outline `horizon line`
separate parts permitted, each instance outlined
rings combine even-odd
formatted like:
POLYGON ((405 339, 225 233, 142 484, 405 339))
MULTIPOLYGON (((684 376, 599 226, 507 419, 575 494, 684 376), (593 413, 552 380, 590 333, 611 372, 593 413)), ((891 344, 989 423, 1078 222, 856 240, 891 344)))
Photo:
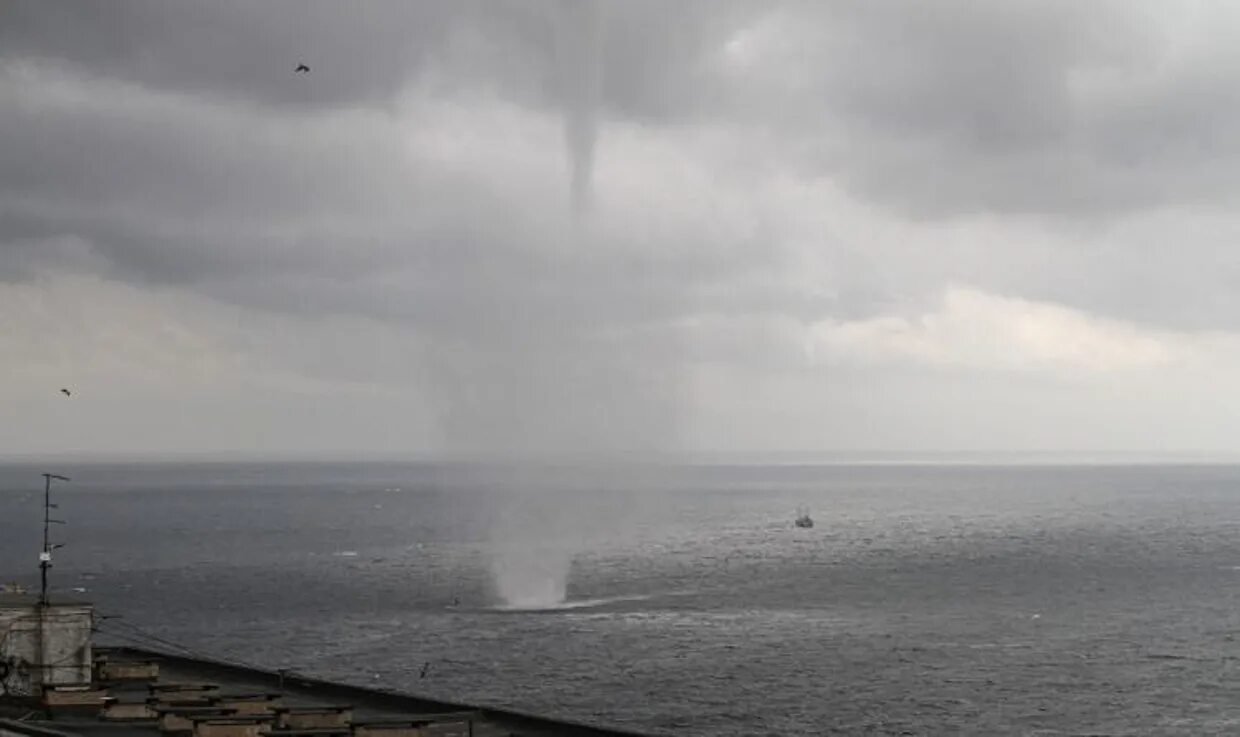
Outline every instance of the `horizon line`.
POLYGON ((724 451, 683 451, 484 453, 321 451, 242 451, 238 450, 182 451, 147 453, 132 451, 83 451, 0 453, 0 465, 22 465, 34 463, 325 463, 492 464, 504 465, 582 463, 652 465, 737 465, 741 466, 802 465, 1088 465, 1229 464, 1240 463, 1240 450, 843 450, 738 452, 724 451))

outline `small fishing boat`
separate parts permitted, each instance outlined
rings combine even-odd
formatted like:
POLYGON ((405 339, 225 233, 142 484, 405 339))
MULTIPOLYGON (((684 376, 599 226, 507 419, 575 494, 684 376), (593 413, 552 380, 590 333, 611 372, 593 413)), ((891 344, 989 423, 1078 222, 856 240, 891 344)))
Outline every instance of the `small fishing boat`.
POLYGON ((812 528, 814 523, 807 509, 799 509, 797 515, 794 525, 799 528, 812 528))

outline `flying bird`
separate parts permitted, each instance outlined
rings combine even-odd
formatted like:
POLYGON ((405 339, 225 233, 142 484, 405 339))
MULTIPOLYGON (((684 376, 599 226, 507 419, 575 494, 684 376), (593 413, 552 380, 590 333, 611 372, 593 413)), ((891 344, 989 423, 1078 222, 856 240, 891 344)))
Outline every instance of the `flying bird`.
POLYGON ((63 388, 59 390, 62 393, 67 397, 71 396, 71 394, 70 390, 66 388, 63 388))
POLYGON ((307 73, 311 70, 306 64, 300 64, 296 67, 295 72, 300 73, 307 73))

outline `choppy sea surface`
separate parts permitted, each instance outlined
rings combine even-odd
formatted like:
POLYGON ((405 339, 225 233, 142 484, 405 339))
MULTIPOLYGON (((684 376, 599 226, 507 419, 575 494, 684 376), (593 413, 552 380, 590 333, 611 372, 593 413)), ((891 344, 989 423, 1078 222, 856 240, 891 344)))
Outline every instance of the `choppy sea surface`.
MULTIPOLYGON (((1240 726, 1240 466, 791 466, 532 469, 416 464, 250 464, 60 465, 52 470, 74 478, 54 491, 61 542, 51 580, 58 591, 96 602, 103 636, 361 683, 674 735, 1231 734, 1240 726), (798 507, 808 508, 818 524, 808 530, 791 525, 798 507)), ((34 583, 41 532, 41 466, 0 466, 0 580, 34 583)))

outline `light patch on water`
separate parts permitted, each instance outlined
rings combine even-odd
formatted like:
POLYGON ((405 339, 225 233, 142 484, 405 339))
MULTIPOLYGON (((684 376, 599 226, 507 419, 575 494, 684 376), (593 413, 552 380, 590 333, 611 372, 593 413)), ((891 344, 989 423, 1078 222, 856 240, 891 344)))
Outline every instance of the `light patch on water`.
POLYGON ((533 546, 507 545, 495 555, 492 561, 492 572, 497 593, 508 609, 547 609, 562 605, 566 599, 568 575, 571 562, 571 554, 566 549, 549 546, 533 546))
POLYGON ((626 596, 607 597, 575 600, 569 601, 565 600, 545 606, 524 606, 517 604, 507 604, 494 607, 494 611, 515 612, 548 612, 567 611, 601 607, 613 604, 629 602, 649 600, 653 595, 630 595, 626 596))

